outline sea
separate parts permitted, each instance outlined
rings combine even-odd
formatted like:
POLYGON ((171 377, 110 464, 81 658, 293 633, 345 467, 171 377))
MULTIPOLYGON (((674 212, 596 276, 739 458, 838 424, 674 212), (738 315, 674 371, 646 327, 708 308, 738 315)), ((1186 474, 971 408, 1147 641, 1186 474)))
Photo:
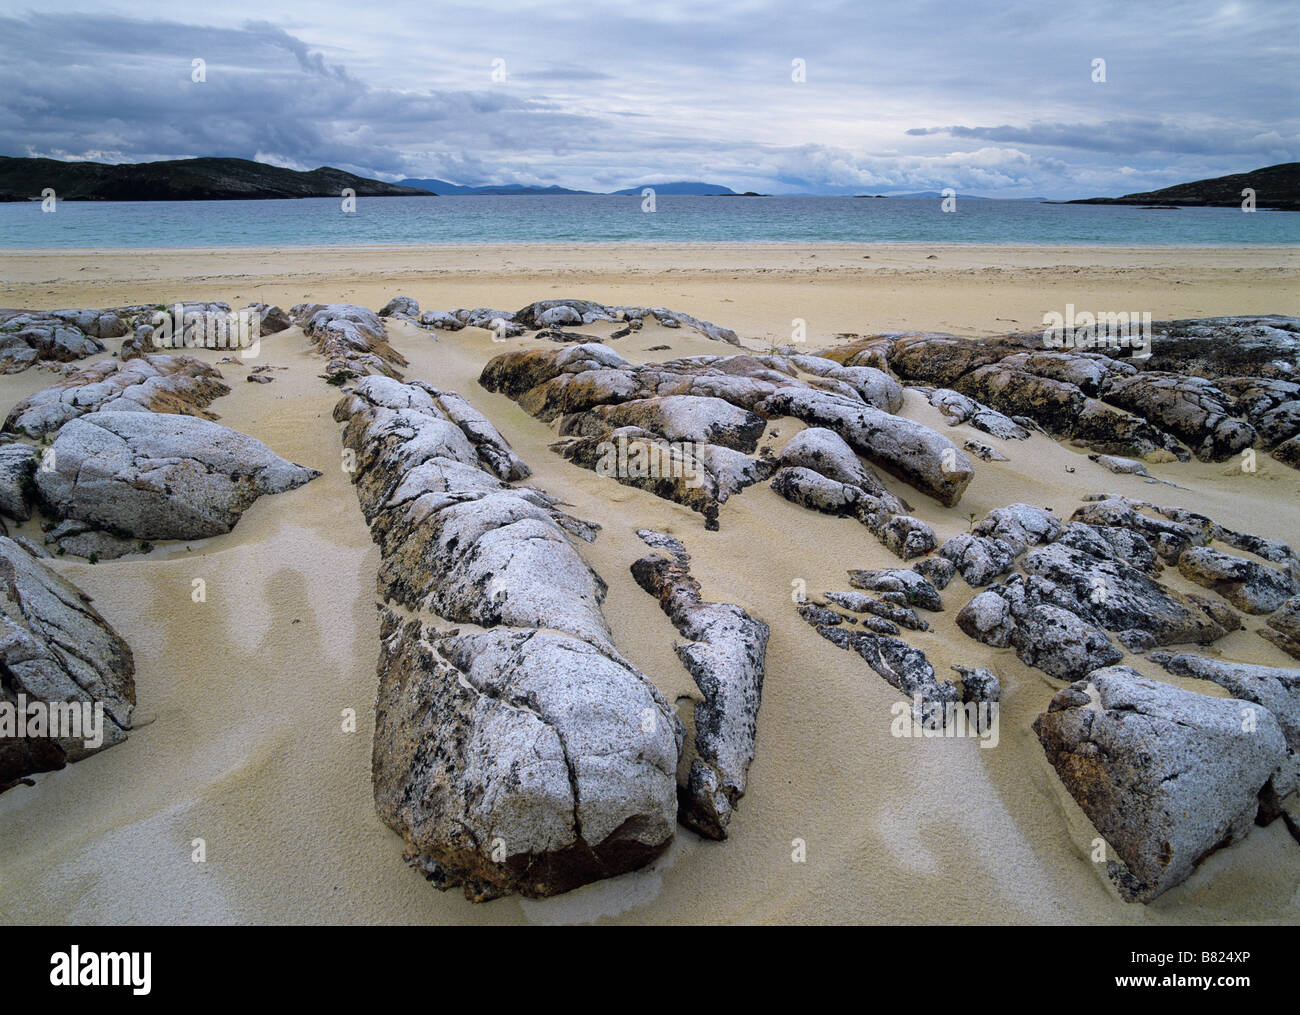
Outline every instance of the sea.
POLYGON ((1300 243, 1300 213, 1232 208, 1148 209, 1128 206, 1074 205, 958 197, 954 211, 943 211, 940 198, 768 197, 657 196, 651 211, 641 196, 555 195, 545 196, 384 197, 354 199, 353 211, 340 199, 161 202, 57 202, 53 211, 42 211, 42 202, 0 203, 0 248, 123 248, 247 246, 388 245, 622 242, 871 243, 1034 245, 1284 245, 1300 243))

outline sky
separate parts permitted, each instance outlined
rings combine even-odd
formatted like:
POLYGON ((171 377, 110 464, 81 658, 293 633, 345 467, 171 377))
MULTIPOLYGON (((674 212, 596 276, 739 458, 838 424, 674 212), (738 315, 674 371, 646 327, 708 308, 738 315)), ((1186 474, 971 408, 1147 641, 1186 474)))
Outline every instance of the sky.
POLYGON ((0 0, 0 154, 131 162, 213 155, 244 157, 297 169, 329 165, 381 179, 436 178, 462 184, 523 183, 602 191, 675 180, 695 180, 771 194, 893 193, 950 188, 967 195, 1062 198, 1118 195, 1300 159, 1300 7, 1292 0, 1222 3, 1090 0, 987 4, 859 0, 607 2, 576 0, 393 3, 153 0, 103 5, 46 0, 37 8, 0 0))

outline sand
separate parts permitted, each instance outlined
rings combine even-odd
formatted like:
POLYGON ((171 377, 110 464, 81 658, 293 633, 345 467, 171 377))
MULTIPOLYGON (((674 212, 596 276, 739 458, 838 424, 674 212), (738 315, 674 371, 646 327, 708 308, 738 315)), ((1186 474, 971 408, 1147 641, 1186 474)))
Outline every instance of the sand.
MULTIPOLYGON (((128 742, 0 796, 0 922, 471 923, 929 922, 1143 923, 1300 922, 1300 853, 1280 822, 1209 858, 1189 881, 1146 907, 1121 902, 1090 858, 1095 831, 1061 787, 1029 727, 1060 684, 957 631, 953 619, 971 592, 956 578, 932 632, 908 635, 945 677, 951 664, 992 666, 1004 681, 999 746, 986 750, 975 740, 904 740, 889 735, 896 692, 854 656, 823 640, 794 613, 793 582, 814 592, 847 588, 845 569, 898 563, 861 525, 800 510, 760 484, 723 505, 719 533, 686 509, 579 469, 548 450, 553 430, 475 383, 485 359, 533 340, 495 342, 477 329, 439 336, 396 323, 391 342, 412 362, 406 375, 459 391, 487 414, 534 469, 533 481, 605 528, 584 554, 611 586, 606 608, 618 646, 672 698, 695 690, 672 650, 673 628, 627 570, 646 550, 632 530, 647 525, 682 538, 708 598, 737 602, 773 626, 755 762, 726 843, 705 842, 682 828, 674 848, 648 869, 542 902, 509 898, 481 906, 435 890, 400 862, 401 841, 374 816, 368 775, 377 647, 375 573, 378 562, 341 461, 332 389, 297 328, 264 340, 261 362, 282 366, 269 386, 244 383, 245 366, 222 366, 234 392, 211 406, 225 422, 325 475, 303 488, 259 501, 228 535, 94 565, 64 557, 52 565, 84 590, 135 650, 138 724, 128 742), (806 843, 806 862, 791 862, 794 839, 806 843), (206 602, 191 601, 194 579, 205 581, 206 602), (357 732, 343 732, 345 709, 355 709, 357 732), (206 863, 191 861, 196 839, 204 840, 206 863)), ((509 309, 562 295, 673 307, 736 329, 753 349, 788 341, 793 318, 806 320, 810 350, 840 334, 935 328, 969 336, 1040 327, 1042 313, 1066 307, 1150 311, 1155 319, 1242 313, 1300 313, 1300 260, 1292 248, 1021 248, 756 245, 0 252, 0 305, 51 308, 191 299, 357 302, 377 308, 400 292, 428 309, 488 305, 509 309)), ((1257 474, 1197 463, 1150 466, 1185 490, 1106 473, 1080 452, 1039 435, 1005 450, 1011 463, 983 464, 958 508, 946 509, 891 480, 944 539, 968 528, 970 516, 1018 500, 1070 514, 1084 493, 1108 491, 1196 509, 1246 531, 1295 543, 1300 474, 1261 456, 1257 474)), ((692 332, 648 326, 615 346, 632 361, 730 351, 692 332)), ((1254 633, 1261 619, 1246 618, 1247 628, 1215 644, 1225 657, 1280 666, 1295 662, 1254 633)), ((54 379, 32 370, 0 379, 4 408, 54 379)), ((1145 674, 1215 695, 1221 690, 1129 657, 1145 674)), ((936 410, 910 392, 903 413, 948 432, 936 410)), ((777 448, 800 428, 783 421, 777 448)), ((985 436, 957 426, 954 439, 985 436)))

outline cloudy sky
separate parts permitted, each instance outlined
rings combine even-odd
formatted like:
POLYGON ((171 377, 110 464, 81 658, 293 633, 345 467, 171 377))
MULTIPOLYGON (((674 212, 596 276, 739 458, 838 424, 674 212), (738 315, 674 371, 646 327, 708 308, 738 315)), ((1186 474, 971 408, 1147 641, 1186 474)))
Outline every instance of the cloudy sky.
POLYGON ((861 0, 611 2, 544 0, 342 4, 280 0, 140 0, 122 5, 42 0, 39 10, 0 0, 0 154, 131 162, 208 155, 240 156, 301 169, 330 165, 382 179, 429 176, 467 184, 520 182, 605 190, 670 180, 701 180, 768 193, 869 193, 943 189, 1005 197, 1114 195, 1300 159, 1300 29, 1294 0, 1202 3, 1122 0, 938 3, 861 0), (193 61, 204 60, 206 81, 193 82, 193 61), (1105 82, 1093 81, 1097 58, 1104 60, 1105 82), (803 61, 806 80, 794 81, 796 60, 803 61))

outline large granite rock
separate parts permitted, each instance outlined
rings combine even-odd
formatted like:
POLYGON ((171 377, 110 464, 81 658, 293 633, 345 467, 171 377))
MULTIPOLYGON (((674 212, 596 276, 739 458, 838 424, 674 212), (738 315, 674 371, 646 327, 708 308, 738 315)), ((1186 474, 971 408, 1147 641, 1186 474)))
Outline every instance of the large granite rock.
POLYGON ((291 309, 291 316, 313 343, 317 351, 327 359, 327 375, 342 378, 379 374, 400 378, 400 368, 406 366, 406 360, 389 345, 383 321, 369 308, 347 304, 299 304, 291 309))
POLYGON ((230 531, 247 508, 262 495, 290 491, 321 473, 283 460, 258 440, 210 421, 194 417, 146 412, 95 412, 67 422, 54 440, 45 464, 36 471, 36 484, 43 506, 57 518, 75 520, 110 533, 141 539, 197 539, 230 531))
POLYGON ((1271 613, 1300 591, 1300 586, 1285 572, 1244 558, 1214 550, 1206 546, 1193 546, 1184 551, 1178 561, 1179 572, 1186 578, 1219 594, 1239 609, 1249 614, 1264 614, 1271 613))
POLYGON ((342 442, 355 455, 357 496, 382 556, 378 584, 384 598, 373 772, 377 813, 406 840, 408 857, 441 889, 458 885, 475 902, 514 892, 538 898, 644 866, 672 841, 677 810, 676 772, 683 734, 675 713, 650 681, 617 653, 601 608, 606 585, 579 555, 571 538, 594 539, 594 527, 569 516, 543 491, 508 485, 496 460, 500 438, 492 428, 458 425, 453 393, 371 375, 336 405, 335 418, 346 424, 342 442))
POLYGON ((1148 902, 1188 878, 1206 856, 1246 836, 1261 813, 1261 798, 1275 795, 1274 780, 1286 760, 1286 744, 1277 720, 1267 711, 1238 699, 1213 698, 1150 680, 1128 667, 1104 667, 1058 693, 1033 727, 1061 781, 1123 863, 1110 865, 1120 895, 1128 901, 1148 902), (1248 707, 1258 715, 1254 727, 1245 730, 1241 712, 1248 707))
POLYGON ((91 599, 10 539, 0 537, 0 664, 4 679, 0 681, 0 792, 33 774, 58 769, 126 739, 135 705, 134 662, 129 646, 91 605, 91 599), (17 736, 17 706, 26 705, 29 721, 34 701, 46 708, 55 703, 65 714, 71 706, 79 712, 80 727, 45 725, 39 735, 17 736))

